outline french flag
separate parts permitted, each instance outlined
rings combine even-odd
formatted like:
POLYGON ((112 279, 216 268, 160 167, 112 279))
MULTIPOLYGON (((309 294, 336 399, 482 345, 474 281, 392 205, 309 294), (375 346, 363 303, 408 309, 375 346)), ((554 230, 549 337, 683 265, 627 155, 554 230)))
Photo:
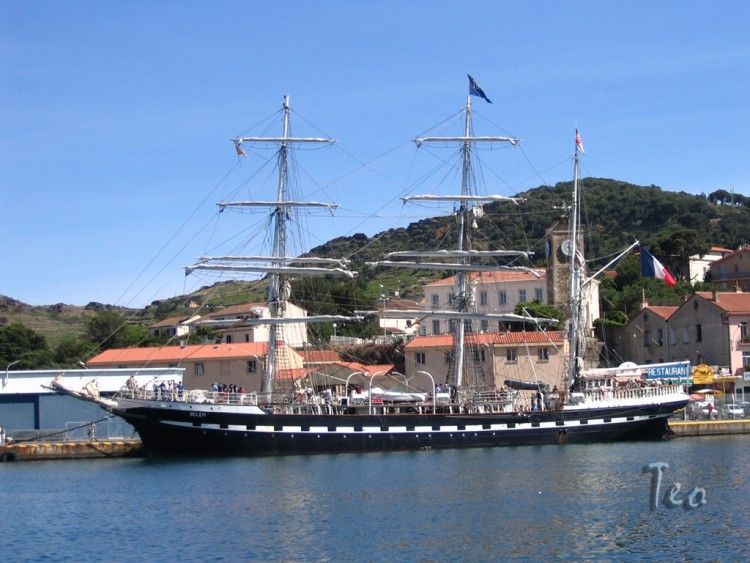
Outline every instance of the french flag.
POLYGON ((654 277, 658 279, 664 280, 667 286, 672 287, 676 285, 676 281, 662 264, 648 251, 645 248, 641 247, 641 261, 642 277, 654 277))

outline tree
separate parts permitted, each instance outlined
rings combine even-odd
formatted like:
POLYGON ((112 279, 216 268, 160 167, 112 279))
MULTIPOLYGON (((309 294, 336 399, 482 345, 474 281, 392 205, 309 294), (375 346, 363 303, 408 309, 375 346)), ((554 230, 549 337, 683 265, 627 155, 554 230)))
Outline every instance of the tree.
POLYGON ((54 359, 56 364, 61 367, 77 366, 79 362, 85 362, 95 349, 94 345, 89 341, 85 339, 81 339, 71 335, 65 335, 55 349, 54 354, 54 359))
POLYGON ((18 369, 40 369, 50 367, 55 367, 53 354, 49 348, 45 338, 31 329, 20 323, 13 323, 6 326, 0 326, 0 365, 7 366, 13 362, 17 362, 14 367, 18 369))
MULTIPOLYGON (((514 310, 515 314, 524 316, 529 315, 533 318, 554 319, 560 321, 553 325, 545 325, 544 329, 555 330, 562 330, 563 326, 563 315, 557 308, 551 305, 547 305, 543 304, 538 301, 526 302, 517 304, 514 310)), ((528 325, 521 330, 528 330, 528 325)))
POLYGON ((113 348, 124 348, 130 346, 142 345, 146 338, 146 331, 143 327, 129 324, 127 320, 119 313, 111 311, 107 311, 97 315, 89 321, 88 330, 88 335, 98 348, 102 350, 113 348))

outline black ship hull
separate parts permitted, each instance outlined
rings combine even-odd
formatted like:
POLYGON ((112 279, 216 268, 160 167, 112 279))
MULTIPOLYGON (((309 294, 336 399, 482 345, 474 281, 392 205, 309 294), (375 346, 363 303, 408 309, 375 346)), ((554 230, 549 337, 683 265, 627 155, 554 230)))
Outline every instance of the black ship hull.
POLYGON ((112 410, 137 428, 147 454, 158 456, 254 456, 448 449, 455 448, 564 444, 660 439, 668 432, 668 419, 674 411, 685 406, 686 399, 672 402, 647 405, 514 413, 452 414, 282 414, 223 412, 219 409, 180 408, 175 409, 144 405, 112 410))

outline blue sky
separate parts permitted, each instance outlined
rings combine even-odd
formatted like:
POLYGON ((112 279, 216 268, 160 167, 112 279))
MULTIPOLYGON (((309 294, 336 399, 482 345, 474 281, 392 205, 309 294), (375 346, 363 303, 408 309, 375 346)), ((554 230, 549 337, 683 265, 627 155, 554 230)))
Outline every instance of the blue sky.
MULTIPOLYGON (((310 182, 315 200, 338 201, 343 206, 328 227, 313 225, 308 245, 363 231, 367 236, 419 219, 426 212, 406 213, 394 200, 411 190, 418 172, 410 139, 460 111, 466 100, 467 72, 479 82, 494 104, 473 98, 478 134, 508 134, 523 138, 522 147, 487 156, 499 172, 488 191, 507 194, 570 179, 574 127, 579 127, 586 150, 582 174, 697 194, 724 189, 750 196, 750 33, 750 4, 743 0, 718 2, 486 1, 462 2, 394 1, 178 2, 0 1, 0 188, 2 192, 0 294, 33 304, 100 302, 135 307, 193 290, 204 282, 184 278, 182 268, 207 251, 229 225, 218 224, 215 203, 233 194, 240 181, 267 152, 239 161, 228 138, 250 132, 281 107, 284 94, 291 95, 295 134, 328 135, 338 140, 336 149, 300 155, 302 185, 310 182)), ((265 134, 280 133, 276 123, 265 134)))

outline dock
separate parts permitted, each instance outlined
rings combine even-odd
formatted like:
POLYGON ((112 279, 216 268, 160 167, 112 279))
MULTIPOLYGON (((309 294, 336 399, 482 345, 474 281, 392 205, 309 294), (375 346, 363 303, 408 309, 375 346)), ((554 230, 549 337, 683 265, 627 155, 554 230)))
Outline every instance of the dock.
POLYGON ((140 440, 130 439, 125 441, 108 440, 93 441, 83 440, 59 442, 23 442, 0 446, 0 462, 77 459, 117 458, 128 457, 143 457, 142 445, 140 440))
POLYGON ((750 433, 750 419, 743 419, 739 420, 703 420, 681 421, 670 421, 669 426, 675 433, 678 437, 693 437, 722 435, 743 434, 750 433))

